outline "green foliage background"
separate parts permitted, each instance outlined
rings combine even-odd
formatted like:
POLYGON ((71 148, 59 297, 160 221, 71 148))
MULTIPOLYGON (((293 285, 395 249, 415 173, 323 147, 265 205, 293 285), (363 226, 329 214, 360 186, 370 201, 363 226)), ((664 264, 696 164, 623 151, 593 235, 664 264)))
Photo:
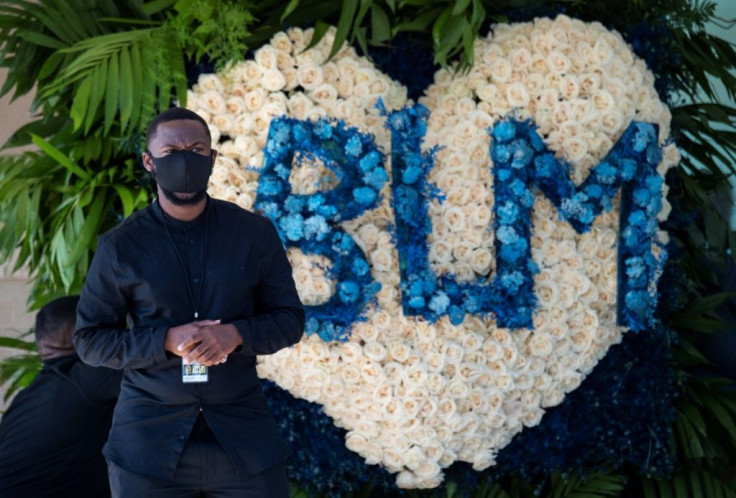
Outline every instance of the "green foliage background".
MULTIPOLYGON (((151 117, 175 101, 186 104, 186 63, 205 59, 223 65, 267 41, 271 35, 289 25, 314 26, 318 37, 331 25, 337 26, 334 51, 346 40, 363 49, 388 44, 400 33, 409 33, 432 46, 435 64, 465 67, 473 60, 473 39, 486 33, 493 22, 505 22, 510 9, 559 11, 563 6, 569 15, 622 27, 644 21, 668 27, 672 36, 661 49, 676 54, 681 69, 670 76, 681 93, 668 96, 673 118, 673 134, 684 157, 675 174, 679 207, 692 215, 692 223, 674 237, 685 255, 680 268, 689 283, 682 314, 665 318, 679 333, 677 363, 681 391, 672 447, 679 464, 673 477, 659 480, 620 468, 595 476, 554 475, 546 483, 529 483, 517 478, 475 490, 460 490, 450 481, 443 489, 447 496, 525 497, 540 489, 549 497, 659 496, 664 497, 736 497, 736 392, 733 381, 700 373, 708 361, 695 346, 699 338, 725 328, 718 311, 734 297, 719 291, 723 268, 736 252, 736 237, 712 204, 711 198, 736 171, 736 108, 716 101, 714 82, 722 82, 731 101, 736 101, 736 51, 728 42, 705 32, 706 23, 714 19, 714 4, 707 0, 380 0, 269 0, 246 2, 231 0, 4 0, 0 5, 0 65, 9 71, 0 93, 21 96, 36 88, 32 122, 16 131, 2 149, 35 143, 36 150, 0 157, 0 264, 18 251, 17 267, 28 266, 34 281, 29 307, 36 308, 58 296, 79 292, 99 234, 149 202, 150 190, 138 167, 142 136, 151 117)), ((31 342, 2 338, 0 345, 25 352, 0 364, 0 379, 12 393, 30 382, 40 364, 31 342)), ((293 496, 305 496, 305 492, 294 487, 293 496)))

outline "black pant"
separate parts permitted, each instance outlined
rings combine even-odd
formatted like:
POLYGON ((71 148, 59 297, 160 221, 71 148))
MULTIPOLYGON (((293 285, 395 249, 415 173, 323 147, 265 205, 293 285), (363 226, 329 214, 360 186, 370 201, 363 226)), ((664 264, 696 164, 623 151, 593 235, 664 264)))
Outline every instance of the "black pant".
POLYGON ((173 480, 169 481, 161 481, 137 475, 127 471, 108 461, 108 469, 112 494, 114 498, 240 498, 289 498, 289 488, 284 464, 278 465, 245 480, 239 479, 231 462, 202 416, 199 416, 180 458, 173 480))

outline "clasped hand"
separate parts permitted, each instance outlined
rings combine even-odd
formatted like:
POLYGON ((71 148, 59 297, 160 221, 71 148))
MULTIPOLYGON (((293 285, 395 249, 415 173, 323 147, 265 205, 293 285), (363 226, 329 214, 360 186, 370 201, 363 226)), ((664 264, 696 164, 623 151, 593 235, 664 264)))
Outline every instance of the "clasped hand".
POLYGON ((165 349, 170 352, 185 359, 189 363, 197 363, 207 366, 212 366, 223 363, 227 360, 227 356, 237 347, 242 344, 242 337, 234 325, 230 324, 221 324, 219 320, 202 320, 170 328, 167 333, 165 341, 165 349))

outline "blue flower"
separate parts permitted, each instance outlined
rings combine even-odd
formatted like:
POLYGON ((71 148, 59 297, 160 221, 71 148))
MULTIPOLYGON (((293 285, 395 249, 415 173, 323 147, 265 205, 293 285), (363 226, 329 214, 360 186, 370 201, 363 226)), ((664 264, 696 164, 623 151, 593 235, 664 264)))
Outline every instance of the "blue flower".
POLYGON ((388 175, 386 171, 382 168, 376 168, 373 169, 369 172, 364 175, 363 179, 365 183, 377 190, 380 190, 387 181, 388 179, 388 175))
POLYGON ((324 140, 328 139, 332 137, 333 128, 332 127, 327 120, 323 119, 319 119, 315 124, 315 135, 320 138, 324 140))
POLYGON ((533 150, 529 147, 528 147, 526 142, 522 140, 515 140, 513 143, 514 146, 513 159, 511 166, 516 169, 520 169, 530 164, 534 156, 533 150))
POLYGON ((323 240, 330 231, 330 229, 325 219, 322 216, 316 215, 310 217, 305 220, 303 230, 304 238, 309 239, 314 238, 317 240, 323 240))
POLYGON ((373 150, 364 155, 359 161, 358 165, 360 169, 363 173, 370 171, 379 166, 383 166, 381 159, 381 155, 377 151, 373 150))
POLYGON ((277 179, 270 176, 262 176, 259 182, 257 190, 258 194, 262 194, 268 196, 272 196, 276 195, 281 192, 282 186, 281 182, 277 179))
POLYGON ((648 292, 640 290, 633 290, 625 294, 625 305, 629 310, 638 315, 645 315, 651 307, 652 301, 652 297, 648 292))
POLYGON ((423 297, 419 296, 412 296, 408 301, 408 306, 415 309, 419 309, 424 308, 425 304, 425 300, 423 297))
POLYGON ((516 132, 516 128, 513 122, 507 120, 495 124, 492 131, 493 138, 501 142, 509 141, 515 136, 516 132))
POLYGON ((412 166, 405 169, 402 173, 401 179, 403 183, 408 184, 412 184, 416 182, 420 179, 423 174, 422 168, 416 166, 412 166))
POLYGON ((463 322, 465 315, 465 310, 457 306, 452 306, 449 308, 449 312, 450 322, 454 325, 459 325, 463 322))
POLYGON ((313 318, 309 318, 306 320, 305 327, 305 332, 309 335, 316 333, 319 329, 320 325, 320 323, 317 319, 313 318))
POLYGON ((529 257, 526 252, 528 245, 525 239, 518 239, 511 243, 502 245, 499 252, 499 255, 502 260, 507 263, 517 263, 517 261, 523 257, 529 257))
POLYGON ((369 205, 373 203, 377 199, 377 195, 376 191, 369 187, 360 187, 353 190, 353 195, 356 201, 361 204, 365 205, 369 205))
POLYGON ((284 202, 284 208, 291 213, 300 213, 305 206, 306 198, 303 196, 290 195, 292 196, 288 196, 284 202))
POLYGON ((440 291, 433 296, 430 300, 428 306, 432 311, 438 315, 442 314, 446 311, 450 304, 450 299, 444 292, 440 291))
POLYGON ((637 162, 633 159, 627 158, 621 160, 619 167, 620 167, 620 174, 621 178, 625 181, 629 181, 633 179, 636 173, 637 169, 637 162))
POLYGON ((280 207, 277 203, 273 202, 260 202, 258 205, 258 209, 267 217, 272 220, 277 220, 281 216, 281 212, 280 207))
POLYGON ((297 144, 301 144, 309 141, 311 137, 311 132, 308 124, 298 121, 293 122, 292 131, 294 140, 297 144))
POLYGON ((510 244, 516 242, 519 238, 519 237, 516 231, 512 226, 504 225, 499 227, 496 231, 496 238, 501 242, 505 244, 510 244))
POLYGON ((595 176, 600 183, 605 184, 611 184, 615 182, 616 178, 616 170, 609 162, 602 161, 594 168, 594 172, 595 176))
POLYGON ((278 222, 284 234, 288 240, 297 241, 303 237, 303 219, 301 215, 297 214, 290 214, 280 218, 278 222))
POLYGON ((354 274, 360 276, 368 275, 370 271, 370 267, 364 259, 360 258, 355 258, 351 264, 351 269, 354 274))
POLYGON ((515 222, 519 216, 519 210, 516 204, 512 202, 508 201, 500 206, 496 205, 496 214, 498 223, 508 225, 515 223, 515 222))
POLYGON ((360 294, 360 286, 356 282, 352 281, 343 281, 338 284, 338 295, 340 299, 343 303, 351 303, 355 302, 360 294))
POLYGON ((357 157, 362 153, 363 146, 361 142, 360 137, 356 135, 352 135, 348 140, 345 148, 345 152, 348 156, 357 157))
POLYGON ((512 294, 516 293, 524 282, 524 277, 522 273, 518 271, 513 271, 500 276, 500 284, 507 294, 512 294))
POLYGON ((512 154, 510 147, 500 144, 498 144, 493 147, 493 157, 494 163, 505 164, 511 160, 512 154))

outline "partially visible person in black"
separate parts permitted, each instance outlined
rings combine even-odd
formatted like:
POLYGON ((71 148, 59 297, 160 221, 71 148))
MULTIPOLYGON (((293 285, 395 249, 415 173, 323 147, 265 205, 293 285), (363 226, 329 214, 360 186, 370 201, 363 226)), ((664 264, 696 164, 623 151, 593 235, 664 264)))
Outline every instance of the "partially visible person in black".
POLYGON ((78 295, 55 299, 40 309, 35 318, 35 338, 43 364, 42 370, 27 388, 18 393, 0 422, 0 498, 23 498, 110 497, 106 463, 101 451, 110 429, 113 409, 119 392, 121 373, 112 369, 92 367, 81 362, 75 352, 71 339, 75 326, 78 295))
POLYGON ((157 182, 158 198, 147 206, 101 237, 81 294, 74 342, 81 358, 90 364, 125 370, 109 440, 102 451, 107 456, 112 493, 117 497, 289 497, 285 465, 287 450, 277 425, 269 411, 256 372, 256 355, 270 354, 300 341, 306 320, 284 247, 273 224, 266 218, 206 195, 207 182, 216 156, 206 122, 193 111, 174 107, 157 116, 149 126, 143 164, 157 182))

